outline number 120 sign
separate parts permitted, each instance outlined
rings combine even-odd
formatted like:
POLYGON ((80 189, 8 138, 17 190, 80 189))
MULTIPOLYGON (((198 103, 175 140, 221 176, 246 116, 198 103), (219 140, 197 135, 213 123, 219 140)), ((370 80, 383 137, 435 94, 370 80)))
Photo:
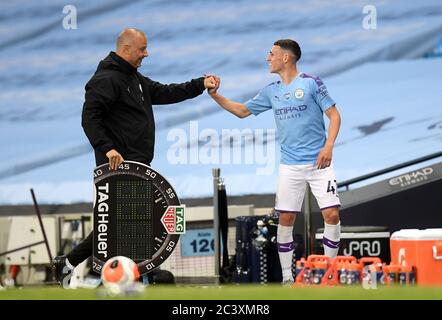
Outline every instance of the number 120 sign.
POLYGON ((187 230, 185 234, 182 235, 180 239, 181 245, 181 256, 214 256, 214 240, 213 229, 198 229, 196 230, 187 230))

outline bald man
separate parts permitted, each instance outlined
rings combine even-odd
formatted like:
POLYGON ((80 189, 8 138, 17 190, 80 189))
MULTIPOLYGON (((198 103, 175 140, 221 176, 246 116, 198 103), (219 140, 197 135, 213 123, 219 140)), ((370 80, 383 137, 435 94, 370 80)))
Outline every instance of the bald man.
POLYGON ((94 75, 87 84, 82 117, 82 125, 87 136, 95 151, 96 166, 109 162, 111 169, 116 169, 125 159, 139 162, 149 165, 153 159, 155 134, 155 127, 152 109, 153 104, 158 105, 175 103, 198 96, 207 88, 213 88, 216 80, 212 77, 203 77, 179 84, 164 85, 140 74, 137 70, 141 65, 143 59, 148 56, 146 35, 140 30, 130 28, 124 30, 117 39, 116 52, 111 52, 105 59, 101 61, 94 75))
MULTIPOLYGON (((154 155, 155 127, 152 105, 156 105, 176 103, 198 96, 206 89, 216 88, 216 79, 212 76, 200 77, 181 84, 162 84, 140 74, 137 70, 141 65, 144 58, 148 56, 146 35, 138 29, 128 28, 119 35, 116 45, 116 52, 112 52, 103 60, 99 64, 95 73, 86 85, 85 100, 82 115, 82 125, 86 135, 94 149, 97 166, 108 163, 111 169, 115 170, 125 160, 135 161, 150 165, 154 155)), ((91 232, 87 238, 76 247, 67 255, 54 258, 53 265, 58 280, 63 287, 68 287, 73 268, 92 254, 93 237, 91 232)))

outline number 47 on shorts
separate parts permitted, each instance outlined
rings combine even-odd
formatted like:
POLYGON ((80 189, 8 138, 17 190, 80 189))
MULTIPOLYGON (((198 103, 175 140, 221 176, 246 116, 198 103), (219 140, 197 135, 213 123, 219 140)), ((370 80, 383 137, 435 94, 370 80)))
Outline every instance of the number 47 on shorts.
POLYGON ((336 190, 335 188, 337 181, 335 180, 333 180, 334 182, 333 186, 331 180, 328 180, 327 190, 327 194, 329 192, 333 192, 331 193, 336 194, 336 190))

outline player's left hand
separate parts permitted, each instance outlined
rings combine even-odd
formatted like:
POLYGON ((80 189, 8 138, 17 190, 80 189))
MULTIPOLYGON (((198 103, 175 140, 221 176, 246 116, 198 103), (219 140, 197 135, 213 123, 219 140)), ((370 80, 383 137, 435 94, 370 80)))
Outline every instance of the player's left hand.
POLYGON ((323 169, 328 167, 331 165, 332 157, 332 147, 326 145, 320 152, 317 158, 316 165, 318 169, 323 169))

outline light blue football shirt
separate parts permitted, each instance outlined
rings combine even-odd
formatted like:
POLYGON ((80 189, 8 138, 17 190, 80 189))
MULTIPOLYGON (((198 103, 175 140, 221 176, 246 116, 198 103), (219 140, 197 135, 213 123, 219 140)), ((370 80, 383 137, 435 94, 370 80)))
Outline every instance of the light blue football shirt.
POLYGON ((245 103, 250 112, 256 116, 265 111, 272 109, 273 111, 281 146, 281 164, 314 164, 320 151, 324 146, 326 139, 326 135, 323 112, 335 104, 334 100, 329 96, 326 87, 320 78, 303 73, 299 73, 288 86, 281 81, 277 81, 270 84, 264 88, 253 98, 245 103))

